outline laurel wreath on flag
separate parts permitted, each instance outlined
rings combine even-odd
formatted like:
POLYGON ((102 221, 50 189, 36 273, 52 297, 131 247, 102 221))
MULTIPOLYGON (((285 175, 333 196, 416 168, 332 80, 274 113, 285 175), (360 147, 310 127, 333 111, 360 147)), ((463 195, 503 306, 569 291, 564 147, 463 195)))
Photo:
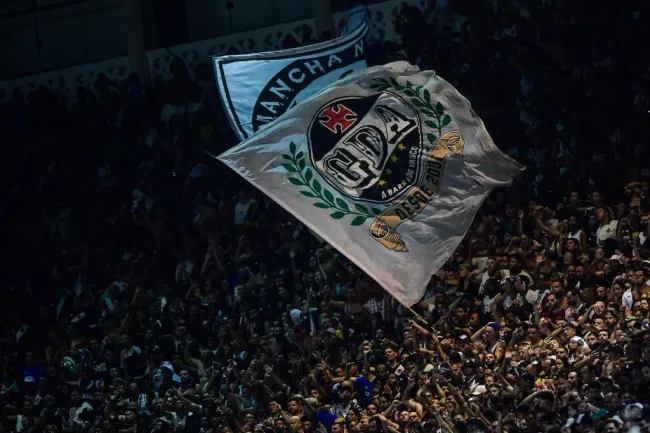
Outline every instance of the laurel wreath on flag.
POLYGON ((370 84, 370 89, 377 90, 384 90, 388 88, 392 88, 410 97, 410 102, 418 108, 428 119, 424 122, 428 127, 437 131, 437 135, 432 132, 427 133, 427 139, 431 145, 442 135, 443 128, 451 123, 451 116, 445 113, 446 109, 439 101, 433 107, 430 92, 422 85, 416 86, 407 80, 405 85, 401 85, 395 78, 391 77, 387 79, 381 78, 375 78, 373 83, 370 84))
MULTIPOLYGON (((281 155, 285 161, 282 165, 286 171, 296 175, 289 177, 289 181, 294 185, 305 188, 298 192, 307 197, 317 199, 313 204, 317 208, 331 210, 330 217, 334 219, 339 220, 349 215, 355 216, 349 223, 353 226, 361 226, 368 218, 374 218, 382 213, 381 209, 356 203, 353 207, 340 197, 335 197, 333 193, 319 182, 314 176, 313 170, 307 166, 304 151, 298 151, 294 142, 290 142, 290 154, 281 155)), ((410 97, 410 102, 417 107, 427 118, 424 123, 430 128, 436 131, 437 135, 432 132, 427 132, 427 139, 431 145, 442 135, 442 129, 451 123, 451 117, 445 113, 445 108, 439 101, 433 106, 430 92, 423 85, 417 86, 408 81, 404 85, 400 85, 396 79, 392 77, 388 79, 377 78, 369 85, 370 89, 382 91, 388 88, 392 88, 410 97)))
POLYGON ((367 207, 361 204, 355 203, 353 208, 344 200, 339 197, 335 197, 333 193, 325 187, 314 177, 312 168, 306 166, 306 162, 303 150, 296 152, 296 146, 294 142, 290 142, 290 154, 283 154, 282 157, 288 162, 283 164, 283 167, 286 171, 297 174, 293 177, 289 177, 289 181, 294 185, 307 188, 307 190, 298 191, 304 196, 318 199, 313 204, 316 208, 333 210, 329 217, 338 220, 350 215, 355 215, 350 224, 353 226, 360 226, 368 219, 380 215, 383 211, 380 209, 372 207, 367 207))

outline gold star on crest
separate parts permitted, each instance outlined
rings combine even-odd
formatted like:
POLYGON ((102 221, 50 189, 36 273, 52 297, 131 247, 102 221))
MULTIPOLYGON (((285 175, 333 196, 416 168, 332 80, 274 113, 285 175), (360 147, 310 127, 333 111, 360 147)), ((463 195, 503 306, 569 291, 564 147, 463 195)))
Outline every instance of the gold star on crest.
POLYGON ((385 180, 381 179, 378 181, 378 185, 381 186, 385 185, 387 182, 385 180))
POLYGON ((391 157, 391 161, 394 163, 397 163, 398 162, 398 158, 394 155, 391 157))
POLYGON ((390 169, 386 169, 385 172, 387 175, 391 175, 392 174, 392 170, 390 169))
POLYGON ((406 147, 401 143, 396 147, 401 151, 402 151, 406 149, 406 147))

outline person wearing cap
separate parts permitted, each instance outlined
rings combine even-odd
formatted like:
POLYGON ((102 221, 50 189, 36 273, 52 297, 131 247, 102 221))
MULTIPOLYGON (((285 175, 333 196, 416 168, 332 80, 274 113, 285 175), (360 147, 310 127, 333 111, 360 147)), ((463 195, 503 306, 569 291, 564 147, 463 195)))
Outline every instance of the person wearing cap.
POLYGON ((479 385, 474 385, 471 389, 470 394, 473 396, 478 396, 482 395, 487 392, 487 389, 485 385, 477 384, 479 385))
POLYGON ((345 380, 339 384, 337 392, 338 401, 332 408, 333 413, 344 419, 351 410, 360 410, 357 402, 354 398, 354 383, 349 380, 345 380))

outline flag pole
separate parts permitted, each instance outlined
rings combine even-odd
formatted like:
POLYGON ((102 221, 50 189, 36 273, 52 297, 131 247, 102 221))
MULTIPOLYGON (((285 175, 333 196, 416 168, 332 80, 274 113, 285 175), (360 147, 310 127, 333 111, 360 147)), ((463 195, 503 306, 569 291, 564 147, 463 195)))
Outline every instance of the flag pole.
POLYGON ((416 312, 410 307, 403 304, 402 304, 413 316, 425 323, 426 323, 426 320, 416 312))
POLYGON ((431 326, 429 325, 427 321, 410 307, 403 304, 402 304, 413 316, 421 322, 422 327, 427 329, 433 333, 436 330, 431 326))

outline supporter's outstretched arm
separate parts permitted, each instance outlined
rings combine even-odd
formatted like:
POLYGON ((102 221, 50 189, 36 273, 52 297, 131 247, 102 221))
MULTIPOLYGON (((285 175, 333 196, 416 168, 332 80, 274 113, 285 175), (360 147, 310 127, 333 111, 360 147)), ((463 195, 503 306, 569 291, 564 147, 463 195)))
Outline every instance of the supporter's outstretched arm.
POLYGON ((329 392, 317 381, 314 372, 312 372, 308 377, 312 382, 312 388, 313 388, 317 389, 324 398, 324 400, 329 400, 330 396, 329 392))
POLYGON ((134 292, 130 305, 132 308, 137 307, 138 303, 139 296, 142 292, 142 290, 141 286, 137 286, 134 292))
MULTIPOLYGON (((476 241, 476 239, 474 239, 469 241, 467 252, 467 257, 466 262, 471 264, 472 262, 474 250, 474 245, 476 241)), ((472 274, 477 270, 474 270, 466 277, 472 281, 474 276, 476 276, 472 274)))
POLYGON ((232 366, 228 366, 226 372, 225 391, 225 395, 226 399, 230 401, 236 409, 238 413, 243 412, 243 408, 238 399, 236 395, 233 395, 230 391, 230 380, 231 374, 233 369, 232 366))
POLYGON ((132 313, 130 312, 128 312, 123 319, 121 323, 120 332, 120 334, 124 333, 130 324, 132 319, 132 313))
POLYGON ((402 405, 402 402, 398 400, 394 400, 391 404, 381 415, 385 417, 388 417, 392 414, 395 409, 402 405))
POLYGON ((490 308, 494 321, 500 323, 502 322, 502 318, 501 314, 499 310, 499 306, 504 302, 504 298, 502 294, 498 294, 495 298, 490 308))
POLYGON ((252 370, 252 368, 259 362, 255 359, 253 359, 246 370, 244 379, 248 383, 253 387, 255 388, 259 386, 259 384, 260 384, 252 370))
POLYGON ((281 415, 286 425, 290 425, 290 417, 288 413, 286 411, 282 410, 281 411, 281 415))
POLYGON ((517 338, 515 333, 514 332, 504 351, 503 360, 498 373, 498 376, 503 379, 502 373, 503 374, 506 372, 510 358, 506 356, 507 350, 508 349, 513 347, 516 343, 517 338))
POLYGON ((514 387, 512 387, 505 377, 501 374, 503 373, 498 373, 497 376, 503 386, 510 392, 514 392, 514 387))
POLYGON ((383 433, 399 433, 399 426, 393 423, 384 416, 380 415, 377 416, 379 417, 381 424, 383 433))
POLYGON ((441 415, 440 411, 438 409, 431 407, 433 408, 428 408, 430 413, 434 416, 439 426, 440 426, 444 433, 455 433, 455 430, 451 428, 449 424, 444 419, 441 415))
POLYGON ((476 403, 472 403, 473 407, 472 411, 481 421, 485 427, 489 430, 491 430, 491 424, 489 420, 485 417, 480 409, 480 408, 476 403))
MULTIPOLYGON (((546 338, 550 339, 554 339, 557 336, 563 333, 565 329, 565 327, 561 327, 558 327, 552 331, 550 335, 546 338)), ((551 324, 553 323, 551 322, 550 322, 551 324)))
POLYGON ((227 271, 227 269, 223 263, 223 262, 219 256, 218 256, 216 251, 213 247, 212 252, 212 254, 216 264, 218 268, 221 272, 226 273, 227 271))
POLYGON ((214 370, 211 374, 210 378, 207 383, 204 384, 202 390, 201 389, 202 394, 205 394, 211 391, 215 386, 218 380, 218 371, 214 370))
POLYGON ((289 254, 293 276, 295 281, 299 281, 299 269, 296 263, 295 256, 296 256, 296 252, 292 249, 289 254))
POLYGON ((566 391, 566 385, 562 385, 564 386, 557 386, 557 387, 554 393, 554 397, 552 409, 551 408, 552 412, 557 412, 559 409, 560 398, 566 391))
MULTIPOLYGON (((647 259, 650 255, 650 251, 643 246, 640 242, 640 239, 638 235, 634 238, 633 245, 633 256, 638 257, 642 257, 640 258, 647 259)), ((648 232, 650 232, 650 224, 648 224, 648 232)), ((650 233, 649 233, 645 235, 650 237, 650 233)))
POLYGON ((320 259, 320 254, 317 253, 316 257, 319 269, 322 275, 324 280, 327 281, 329 277, 329 273, 336 264, 336 260, 338 255, 336 252, 331 252, 331 246, 327 245, 326 247, 322 247, 319 251, 326 251, 330 254, 330 258, 323 264, 320 259))
POLYGON ((248 345, 243 339, 240 334, 239 334, 230 326, 227 327, 227 328, 233 340, 236 341, 240 350, 245 350, 248 345))
POLYGON ((300 381, 300 391, 301 395, 309 395, 309 388, 308 384, 313 376, 313 373, 310 373, 309 376, 305 377, 304 379, 300 381))
POLYGON ((234 261, 235 263, 239 263, 246 260, 252 256, 252 253, 242 253, 243 242, 244 240, 244 236, 242 235, 239 239, 238 245, 234 256, 234 261))
POLYGON ((275 374, 273 372, 271 367, 267 366, 266 367, 266 371, 269 375, 270 379, 274 381, 287 396, 291 395, 290 394, 290 387, 275 374))
POLYGON ((449 383, 448 382, 448 387, 457 402, 463 409, 463 411, 472 416, 477 416, 477 414, 470 408, 462 395, 458 389, 449 383))
POLYGON ((384 291, 383 308, 384 315, 383 313, 384 322, 389 324, 392 323, 392 299, 388 292, 384 291))
POLYGON ((468 275, 468 279, 476 284, 480 284, 482 280, 482 273, 478 270, 480 269, 475 269, 468 275))
POLYGON ((451 311, 455 311, 460 304, 464 296, 465 295, 461 293, 450 305, 447 312, 445 317, 448 318, 450 314, 451 311))
POLYGON ((363 352, 363 373, 367 378, 370 372, 369 369, 370 366, 368 357, 371 352, 369 349, 367 351, 364 347, 363 352))
MULTIPOLYGON (((434 386, 435 390, 437 394, 441 399, 446 398, 446 395, 444 391, 438 382, 437 375, 434 374, 432 377, 432 382, 434 386)), ((436 408, 431 408, 434 409, 436 408)))
POLYGON ((179 398, 182 403, 189 408, 192 412, 197 414, 200 415, 204 412, 202 406, 194 403, 183 395, 182 395, 178 389, 174 388, 174 392, 175 396, 179 398))
POLYGON ((583 253, 587 253, 588 252, 588 248, 587 237, 586 232, 583 230, 580 235, 580 246, 581 250, 583 253))
POLYGON ((425 335, 431 335, 431 331, 430 331, 424 327, 417 323, 418 322, 414 320, 410 320, 410 323, 413 328, 425 335))
POLYGON ((448 362, 448 357, 446 353, 442 347, 438 338, 436 335, 431 334, 431 337, 436 347, 437 352, 441 362, 448 362))
POLYGON ((422 419, 424 413, 422 405, 413 399, 409 398, 409 395, 415 387, 416 383, 414 378, 410 378, 407 387, 404 392, 402 398, 402 404, 410 410, 414 410, 418 415, 419 419, 422 419))
POLYGON ((518 408, 529 403, 534 400, 534 398, 542 392, 546 391, 544 390, 537 390, 539 391, 535 391, 529 395, 520 402, 517 407, 518 408))
POLYGON ((296 394, 295 397, 300 400, 301 404, 302 404, 306 414, 309 417, 313 417, 316 413, 316 409, 306 400, 304 396, 300 394, 296 394))
POLYGON ((517 224, 516 228, 518 236, 520 236, 524 233, 523 227, 524 210, 519 210, 517 220, 517 224))
POLYGON ((534 219, 535 222, 537 226, 538 227, 544 232, 550 236, 554 238, 559 238, 561 235, 561 233, 555 229, 547 225, 542 221, 541 216, 537 215, 536 215, 534 219))
POLYGON ((474 342, 479 342, 481 341, 481 337, 487 325, 479 329, 471 336, 471 340, 474 342))
POLYGON ((245 385, 249 387, 253 387, 251 383, 250 383, 240 376, 240 375, 237 369, 233 367, 233 371, 232 371, 235 377, 235 379, 243 385, 245 385))
POLYGON ((462 406, 465 413, 469 415, 474 417, 478 417, 485 426, 489 429, 491 429, 491 425, 487 419, 482 414, 479 407, 475 406, 476 411, 469 406, 460 392, 457 388, 450 384, 448 384, 448 387, 454 396, 458 403, 462 406))
POLYGON ((592 304, 578 320, 578 324, 582 325, 584 323, 589 319, 591 313, 595 307, 595 304, 592 304))
POLYGON ((341 383, 347 380, 349 380, 353 382, 356 382, 356 377, 350 377, 349 367, 351 366, 349 362, 347 366, 346 364, 346 372, 344 376, 340 377, 334 377, 329 370, 330 369, 324 369, 325 374, 330 382, 335 383, 341 383))
POLYGON ((497 416, 498 424, 495 433, 503 433, 503 416, 501 411, 497 411, 497 416))
POLYGON ((209 247, 204 256, 204 261, 202 265, 200 273, 201 277, 207 278, 208 277, 208 273, 207 272, 209 263, 212 258, 211 252, 209 247))
MULTIPOLYGON (((262 384, 262 388, 264 391, 268 396, 270 400, 277 400, 281 398, 280 393, 275 393, 266 383, 262 384)), ((270 379, 270 374, 269 377, 270 379)))
POLYGON ((594 352, 592 352, 587 356, 574 364, 573 367, 575 370, 579 370, 582 367, 586 365, 590 365, 594 363, 598 358, 598 354, 594 352))
POLYGON ((538 326, 541 320, 541 316, 540 312, 541 302, 540 305, 535 307, 534 309, 533 322, 536 326, 538 326))
POLYGON ((231 420, 232 424, 234 424, 237 431, 241 433, 246 433, 246 431, 241 424, 231 409, 226 408, 226 412, 229 416, 231 420))

